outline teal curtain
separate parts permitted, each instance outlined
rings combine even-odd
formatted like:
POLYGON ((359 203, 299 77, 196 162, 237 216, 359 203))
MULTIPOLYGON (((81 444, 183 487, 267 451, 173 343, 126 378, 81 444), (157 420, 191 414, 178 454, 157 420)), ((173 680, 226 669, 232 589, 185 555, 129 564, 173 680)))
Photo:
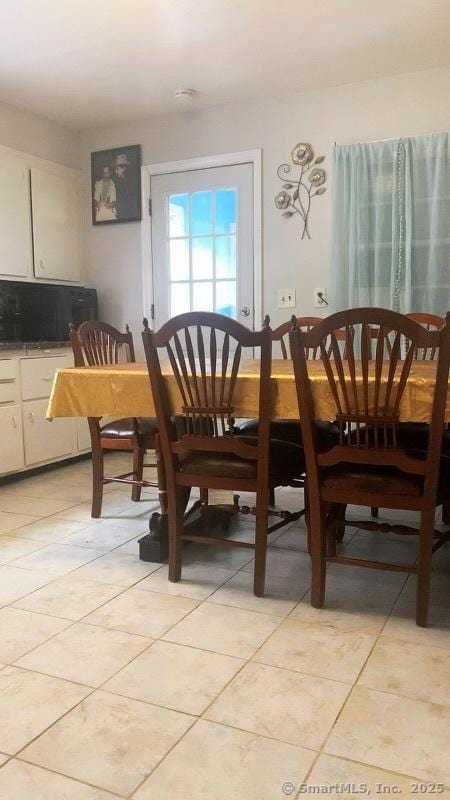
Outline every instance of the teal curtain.
POLYGON ((450 309, 450 156, 449 133, 361 144, 335 147, 332 206, 332 246, 330 292, 330 304, 335 310, 366 305, 390 308, 406 313, 412 311, 425 311, 441 315, 450 309))

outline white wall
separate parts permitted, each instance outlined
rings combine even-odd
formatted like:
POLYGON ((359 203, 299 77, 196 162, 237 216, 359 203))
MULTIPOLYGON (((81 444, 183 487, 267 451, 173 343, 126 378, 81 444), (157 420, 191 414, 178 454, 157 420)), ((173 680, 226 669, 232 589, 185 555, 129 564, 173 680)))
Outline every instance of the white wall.
POLYGON ((287 313, 276 309, 276 288, 294 286, 297 290, 297 314, 312 314, 312 291, 314 287, 328 286, 328 268, 329 262, 331 161, 333 144, 405 136, 450 129, 450 67, 332 88, 324 90, 227 106, 196 113, 190 112, 128 123, 113 127, 88 130, 81 134, 82 167, 85 173, 86 246, 87 250, 87 283, 98 288, 102 316, 121 328, 128 321, 136 335, 140 330, 143 311, 141 270, 141 236, 139 222, 93 228, 90 221, 90 152, 95 150, 128 144, 142 144, 143 164, 259 148, 263 149, 263 311, 270 313, 274 325, 284 320, 287 313), (314 201, 310 224, 312 240, 300 240, 300 226, 296 219, 285 220, 275 208, 273 198, 281 186, 275 172, 279 164, 289 160, 291 147, 299 141, 310 142, 317 153, 327 156, 323 166, 329 171, 328 192, 314 201))
POLYGON ((80 140, 79 133, 42 117, 0 102, 0 145, 74 168, 79 168, 80 152, 80 140))

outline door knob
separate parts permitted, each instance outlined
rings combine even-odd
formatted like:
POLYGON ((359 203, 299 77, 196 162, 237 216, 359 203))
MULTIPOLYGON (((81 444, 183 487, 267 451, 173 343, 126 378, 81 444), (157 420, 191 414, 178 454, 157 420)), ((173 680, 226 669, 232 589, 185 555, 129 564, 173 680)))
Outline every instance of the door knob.
POLYGON ((246 306, 245 305, 242 309, 241 307, 241 314, 242 316, 247 317, 250 315, 250 308, 246 306))

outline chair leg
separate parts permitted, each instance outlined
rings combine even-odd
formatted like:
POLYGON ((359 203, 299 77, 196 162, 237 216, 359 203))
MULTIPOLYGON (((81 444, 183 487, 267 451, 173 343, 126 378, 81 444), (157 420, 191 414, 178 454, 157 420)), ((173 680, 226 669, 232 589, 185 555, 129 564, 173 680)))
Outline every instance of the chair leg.
POLYGON ((209 499, 209 490, 201 487, 200 492, 200 499, 203 505, 208 505, 209 499))
POLYGON ((346 505, 342 504, 338 508, 337 517, 336 532, 335 536, 336 542, 341 543, 343 542, 345 534, 345 519, 346 505))
POLYGON ((376 507, 371 507, 371 515, 372 517, 377 518, 379 515, 379 509, 376 507))
POLYGON ((263 597, 265 588, 266 558, 268 532, 267 534, 268 522, 268 518, 267 493, 263 497, 261 492, 258 491, 256 501, 255 529, 255 554, 254 577, 254 594, 259 597, 263 597))
POLYGON ((182 546, 183 518, 185 505, 183 501, 184 497, 184 493, 176 489, 171 492, 169 488, 168 497, 168 528, 169 550, 169 581, 174 582, 179 582, 181 578, 182 564, 182 546))
POLYGON ((310 526, 309 503, 309 499, 307 489, 305 485, 304 495, 305 511, 305 519, 307 538, 307 551, 310 556, 311 554, 311 533, 310 526))
MULTIPOLYGON (((135 447, 133 451, 133 480, 142 481, 143 477, 143 467, 145 450, 141 447, 135 447)), ((131 499, 136 502, 140 502, 142 488, 140 485, 134 484, 132 487, 131 499)))
POLYGON ((270 488, 269 491, 269 506, 275 506, 275 490, 274 488, 270 488))
POLYGON ((336 556, 336 544, 339 530, 340 518, 340 507, 336 504, 330 504, 326 517, 327 521, 327 552, 328 556, 336 556))
POLYGON ((445 524, 450 525, 450 502, 448 502, 443 504, 442 509, 442 522, 445 524))
POLYGON ((100 445, 94 445, 93 442, 92 453, 92 507, 91 514, 92 518, 99 518, 101 515, 103 495, 104 465, 104 454, 100 445))
POLYGON ((417 589, 416 624, 422 627, 427 627, 428 616, 429 594, 431 578, 432 562, 432 552, 434 535, 435 513, 435 508, 421 512, 421 517, 419 535, 419 548, 417 589))
POLYGON ((327 543, 326 528, 326 515, 324 509, 315 503, 310 510, 310 535, 311 557, 311 571, 312 575, 311 590, 311 605, 316 608, 322 608, 325 600, 326 568, 326 547, 327 543))
POLYGON ((159 440, 159 436, 157 434, 156 441, 156 464, 157 472, 158 492, 158 496, 161 514, 167 515, 168 511, 166 481, 165 472, 159 440))

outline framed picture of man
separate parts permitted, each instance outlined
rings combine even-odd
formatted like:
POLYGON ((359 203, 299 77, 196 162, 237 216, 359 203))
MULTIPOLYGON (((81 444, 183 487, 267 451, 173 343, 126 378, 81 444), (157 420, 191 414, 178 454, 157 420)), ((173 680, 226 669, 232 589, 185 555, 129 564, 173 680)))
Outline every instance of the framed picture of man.
POLYGON ((96 225, 135 221, 141 220, 141 178, 140 174, 141 160, 141 150, 140 145, 135 145, 94 152, 91 155, 92 213, 92 223, 96 225))

